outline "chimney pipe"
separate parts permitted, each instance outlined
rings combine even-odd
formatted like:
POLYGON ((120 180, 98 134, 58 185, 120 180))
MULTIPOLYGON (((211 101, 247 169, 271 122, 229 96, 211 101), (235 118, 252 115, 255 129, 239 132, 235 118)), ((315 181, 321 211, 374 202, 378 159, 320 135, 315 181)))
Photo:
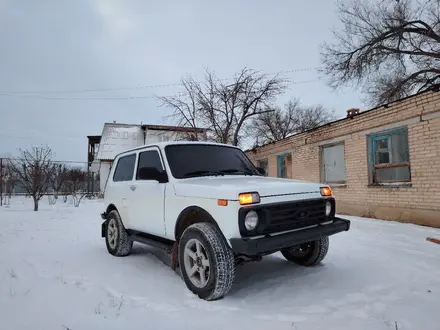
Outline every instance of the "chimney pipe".
POLYGON ((347 118, 352 118, 357 115, 359 114, 360 110, 359 108, 351 108, 347 110, 347 118))

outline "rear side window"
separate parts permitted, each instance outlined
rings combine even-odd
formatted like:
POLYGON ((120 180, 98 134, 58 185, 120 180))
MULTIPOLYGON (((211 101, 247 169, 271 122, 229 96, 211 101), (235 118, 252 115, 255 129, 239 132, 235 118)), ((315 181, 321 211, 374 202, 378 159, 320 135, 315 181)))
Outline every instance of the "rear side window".
POLYGON ((130 181, 133 179, 133 175, 134 171, 136 155, 134 154, 130 154, 132 155, 125 156, 120 158, 116 166, 113 178, 113 182, 130 181))
POLYGON ((139 155, 138 166, 137 171, 136 180, 138 180, 139 170, 140 168, 145 167, 152 167, 157 168, 160 172, 161 170, 162 172, 163 168, 161 161, 158 151, 154 150, 147 150, 149 151, 141 152, 139 155))

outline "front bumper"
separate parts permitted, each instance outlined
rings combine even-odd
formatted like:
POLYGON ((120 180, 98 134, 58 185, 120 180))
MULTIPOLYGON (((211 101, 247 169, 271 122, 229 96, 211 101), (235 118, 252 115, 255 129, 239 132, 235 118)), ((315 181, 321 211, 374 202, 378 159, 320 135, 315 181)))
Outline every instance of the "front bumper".
POLYGON ((350 230, 350 221, 348 220, 338 218, 334 218, 334 220, 331 224, 321 225, 311 228, 296 230, 297 231, 276 235, 266 235, 265 237, 252 239, 248 238, 237 238, 229 239, 234 253, 251 256, 273 252, 288 248, 304 243, 320 239, 320 238, 333 235, 337 233, 350 230))

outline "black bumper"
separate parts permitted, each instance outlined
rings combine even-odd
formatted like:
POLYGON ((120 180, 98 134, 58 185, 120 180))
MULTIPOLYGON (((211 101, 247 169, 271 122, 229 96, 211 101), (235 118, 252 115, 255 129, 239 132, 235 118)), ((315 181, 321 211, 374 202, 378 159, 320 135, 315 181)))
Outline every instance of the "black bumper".
POLYGON ((350 230, 350 221, 348 220, 338 218, 334 218, 334 222, 330 224, 322 225, 315 227, 296 231, 278 235, 262 237, 257 239, 239 238, 230 239, 232 250, 237 254, 242 254, 250 256, 273 252, 294 246, 300 244, 312 241, 341 232, 350 230))

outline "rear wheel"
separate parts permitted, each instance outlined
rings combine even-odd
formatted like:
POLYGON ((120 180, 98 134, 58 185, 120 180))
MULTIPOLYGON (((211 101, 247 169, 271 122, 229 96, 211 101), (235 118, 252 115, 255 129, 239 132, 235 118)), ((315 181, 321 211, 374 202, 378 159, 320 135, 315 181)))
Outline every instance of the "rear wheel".
POLYGON ((324 259, 328 252, 329 244, 329 237, 324 237, 318 240, 309 242, 281 251, 282 255, 289 261, 305 266, 311 266, 315 265, 319 263, 324 259))
POLYGON ((215 300, 220 298, 228 293, 232 285, 235 275, 234 254, 226 242, 218 228, 210 223, 197 223, 188 227, 183 233, 179 243, 179 262, 183 279, 188 289, 201 298, 205 300, 215 300))
POLYGON ((109 253, 115 256, 126 256, 130 254, 133 245, 133 241, 130 238, 125 228, 122 223, 119 213, 115 210, 113 210, 107 216, 105 236, 107 249, 109 253))

